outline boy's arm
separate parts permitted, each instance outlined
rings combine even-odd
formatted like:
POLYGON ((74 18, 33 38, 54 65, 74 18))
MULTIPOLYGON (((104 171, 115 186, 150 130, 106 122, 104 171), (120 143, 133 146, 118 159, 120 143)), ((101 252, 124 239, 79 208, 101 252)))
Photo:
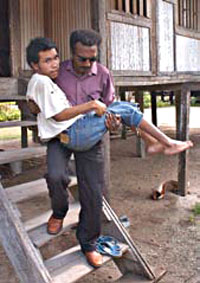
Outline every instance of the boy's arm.
POLYGON ((101 116, 106 112, 106 108, 107 108, 105 104, 97 100, 93 100, 95 101, 90 101, 86 103, 74 106, 73 107, 64 109, 63 111, 57 114, 53 117, 58 122, 70 119, 75 117, 81 114, 84 114, 90 111, 94 110, 96 113, 96 115, 101 116))

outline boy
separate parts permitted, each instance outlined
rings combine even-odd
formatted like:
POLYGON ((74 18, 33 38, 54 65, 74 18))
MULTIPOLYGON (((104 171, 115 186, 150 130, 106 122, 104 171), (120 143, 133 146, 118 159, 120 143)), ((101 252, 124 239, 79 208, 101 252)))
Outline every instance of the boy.
POLYGON ((52 81, 57 77, 60 63, 56 45, 47 38, 36 38, 32 40, 27 48, 27 61, 35 73, 32 77, 28 85, 27 94, 27 99, 32 99, 40 107, 40 113, 38 113, 38 121, 39 135, 42 140, 48 140, 56 136, 69 148, 76 151, 83 151, 87 150, 96 144, 100 140, 107 130, 106 125, 106 114, 119 114, 123 123, 124 123, 132 128, 139 127, 142 138, 147 142, 147 152, 152 153, 162 152, 168 155, 176 154, 187 149, 193 145, 191 141, 185 141, 185 142, 174 140, 168 137, 153 125, 147 122, 143 117, 142 113, 132 104, 125 102, 114 102, 108 107, 99 101, 95 100, 79 105, 71 107, 62 90, 52 81))

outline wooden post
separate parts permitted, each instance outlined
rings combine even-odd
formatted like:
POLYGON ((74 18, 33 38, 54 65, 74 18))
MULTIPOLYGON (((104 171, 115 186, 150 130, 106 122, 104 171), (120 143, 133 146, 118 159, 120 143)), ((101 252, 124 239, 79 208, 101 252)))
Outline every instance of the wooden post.
MULTIPOLYGON (((177 101, 180 100, 179 102, 179 106, 177 106, 177 137, 178 139, 183 141, 188 140, 189 136, 189 117, 190 97, 190 91, 187 87, 183 85, 179 94, 178 95, 177 101)), ((183 151, 185 152, 180 153, 179 157, 178 174, 178 182, 179 194, 183 196, 187 195, 188 181, 188 172, 187 168, 188 158, 188 151, 183 151)))
POLYGON ((138 104, 139 103, 140 108, 141 112, 144 112, 144 100, 143 91, 137 91, 135 94, 135 100, 138 104))
POLYGON ((156 92, 152 91, 154 92, 151 92, 151 101, 152 117, 152 122, 156 127, 157 125, 157 106, 156 101, 157 103, 157 97, 156 92))
POLYGON ((125 11, 126 13, 130 13, 130 1, 129 0, 125 0, 125 11))
MULTIPOLYGON (((145 146, 143 141, 140 136, 136 136, 136 154, 138 157, 145 158, 146 156, 145 150, 145 146)), ((144 111, 144 102, 143 91, 137 91, 135 95, 135 100, 138 104, 139 102, 140 109, 143 113, 144 111)))
POLYGON ((7 198, 5 191, 0 182, 0 239, 3 246, 21 282, 26 283, 34 282, 41 283, 48 283, 52 282, 52 280, 47 269, 46 268, 39 253, 35 248, 29 238, 20 220, 18 215, 10 202, 7 198))
POLYGON ((138 1, 137 0, 133 0, 133 14, 138 14, 138 1))
POLYGON ((106 40, 107 36, 106 27, 106 7, 105 0, 91 0, 91 12, 92 22, 91 24, 93 29, 94 29, 101 34, 102 38, 102 41, 99 52, 99 57, 100 61, 103 65, 107 65, 107 56, 106 40))
POLYGON ((20 27, 20 1, 18 0, 9 0, 9 17, 10 37, 10 44, 11 64, 11 69, 12 75, 17 77, 19 74, 19 70, 21 66, 21 54, 20 27))

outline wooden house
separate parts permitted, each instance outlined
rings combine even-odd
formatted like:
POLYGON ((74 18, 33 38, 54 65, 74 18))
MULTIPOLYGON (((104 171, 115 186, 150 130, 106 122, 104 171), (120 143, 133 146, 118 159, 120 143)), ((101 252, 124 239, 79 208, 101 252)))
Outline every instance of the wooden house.
MULTIPOLYGON (((123 92, 127 90, 136 90, 136 96, 142 105, 142 90, 148 90, 152 92, 152 102, 155 102, 155 92, 162 90, 174 90, 177 98, 177 120, 178 138, 183 139, 188 139, 188 119, 190 90, 200 88, 200 10, 200 0, 0 0, 0 96, 6 100, 9 95, 18 95, 23 93, 23 79, 30 75, 30 69, 26 62, 25 49, 31 38, 38 36, 46 36, 51 38, 57 43, 62 61, 70 57, 69 42, 69 36, 71 31, 78 28, 92 28, 100 32, 103 38, 100 53, 100 61, 110 69, 113 75, 117 91, 123 92)), ((185 172, 181 178, 183 183, 182 188, 187 185, 185 172)), ((186 170, 186 163, 182 162, 182 169, 186 170)), ((185 154, 181 157, 185 160, 185 154)))

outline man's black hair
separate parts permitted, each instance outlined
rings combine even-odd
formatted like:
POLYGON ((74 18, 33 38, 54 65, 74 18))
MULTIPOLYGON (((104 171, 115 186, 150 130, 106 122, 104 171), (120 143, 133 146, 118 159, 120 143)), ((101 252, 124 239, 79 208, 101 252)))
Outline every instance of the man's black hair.
POLYGON ((51 41, 51 39, 43 37, 37 37, 33 39, 32 39, 26 49, 26 55, 27 61, 31 68, 31 63, 38 63, 39 61, 39 52, 42 51, 50 50, 54 48, 58 51, 55 43, 51 41))
POLYGON ((98 48, 100 44, 102 39, 100 34, 93 30, 87 29, 79 29, 81 30, 76 30, 71 33, 70 38, 70 45, 71 51, 74 55, 75 49, 75 47, 76 43, 80 42, 82 44, 86 46, 91 46, 96 45, 98 48))

